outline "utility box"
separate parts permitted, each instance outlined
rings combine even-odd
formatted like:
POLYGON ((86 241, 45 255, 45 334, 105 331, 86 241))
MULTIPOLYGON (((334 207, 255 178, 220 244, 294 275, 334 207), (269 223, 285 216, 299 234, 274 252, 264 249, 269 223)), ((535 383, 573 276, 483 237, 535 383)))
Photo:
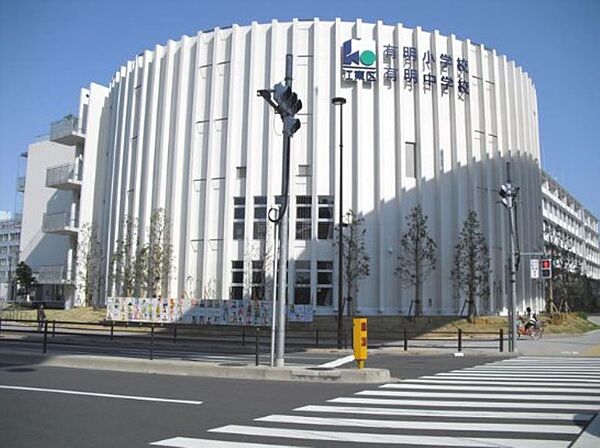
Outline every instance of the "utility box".
POLYGON ((354 356, 357 363, 358 368, 360 369, 364 368, 367 357, 367 318, 353 318, 353 342, 354 356))

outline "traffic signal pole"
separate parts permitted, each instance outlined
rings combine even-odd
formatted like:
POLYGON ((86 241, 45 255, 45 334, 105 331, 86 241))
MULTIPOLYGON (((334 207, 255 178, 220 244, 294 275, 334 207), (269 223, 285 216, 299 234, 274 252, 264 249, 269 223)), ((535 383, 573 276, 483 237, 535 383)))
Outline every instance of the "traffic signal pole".
POLYGON ((515 317, 516 311, 517 289, 516 281, 517 265, 516 216, 515 217, 516 209, 515 205, 519 187, 513 187, 511 181, 510 162, 506 162, 506 182, 503 184, 498 192, 502 199, 501 202, 507 209, 509 213, 509 230, 510 254, 508 258, 508 263, 510 290, 508 313, 508 320, 509 352, 513 352, 517 350, 516 345, 516 322, 515 317))
POLYGON ((302 102, 298 99, 297 94, 292 91, 292 73, 293 55, 286 55, 285 76, 284 83, 278 83, 271 90, 263 89, 257 92, 281 117, 283 124, 282 186, 282 203, 279 209, 272 207, 269 211, 269 220, 279 227, 279 241, 280 245, 278 274, 277 279, 277 288, 273 296, 277 295, 277 299, 274 305, 277 309, 273 316, 276 323, 275 335, 271 338, 276 340, 276 347, 275 366, 284 367, 285 345, 285 333, 287 301, 286 299, 287 291, 286 287, 287 275, 286 275, 288 256, 289 224, 289 214, 287 213, 289 201, 290 143, 291 137, 301 126, 300 120, 294 117, 302 107, 302 102), (270 216, 275 211, 275 217, 270 216))
MULTIPOLYGON (((283 206, 281 209, 282 216, 281 216, 279 236, 280 240, 280 247, 278 281, 278 298, 277 305, 278 307, 276 356, 276 367, 283 367, 285 363, 285 336, 286 314, 286 272, 288 256, 289 222, 289 213, 287 213, 289 194, 288 188, 289 184, 289 171, 290 145, 291 135, 284 131, 283 136, 282 181, 282 186, 283 206)), ((289 53, 286 57, 285 81, 284 82, 286 87, 292 87, 292 70, 293 56, 289 53)))

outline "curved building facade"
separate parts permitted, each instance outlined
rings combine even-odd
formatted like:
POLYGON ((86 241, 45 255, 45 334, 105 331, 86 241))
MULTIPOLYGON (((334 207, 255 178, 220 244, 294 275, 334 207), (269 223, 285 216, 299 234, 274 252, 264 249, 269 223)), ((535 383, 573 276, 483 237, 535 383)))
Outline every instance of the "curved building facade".
MULTIPOLYGON (((332 229, 338 222, 340 174, 343 170, 343 212, 351 209, 365 219, 367 251, 370 257, 370 275, 362 280, 354 304, 359 314, 407 314, 415 291, 402 285, 395 273, 407 213, 418 203, 428 217, 429 234, 437 243, 437 268, 425 279, 422 310, 427 314, 457 314, 465 303, 451 281, 454 247, 468 211, 476 211, 489 246, 491 297, 478 302, 479 313, 506 312, 510 291, 505 267, 509 256, 508 219, 497 192, 506 177, 506 162, 511 162, 513 184, 520 187, 517 210, 520 250, 524 254, 542 249, 540 162, 536 91, 530 77, 515 63, 480 44, 404 26, 313 19, 216 28, 141 53, 116 72, 104 104, 98 139, 106 157, 98 160, 102 200, 96 218, 105 254, 112 254, 127 230, 126 220, 138 222, 139 238, 143 239, 153 210, 165 209, 169 222, 173 254, 171 273, 163 295, 212 299, 251 298, 263 269, 270 276, 273 230, 265 214, 281 192, 282 162, 282 127, 280 119, 256 91, 269 88, 284 79, 286 54, 293 54, 293 88, 303 103, 300 130, 291 138, 288 303, 313 304, 317 314, 333 314, 337 308, 337 259, 332 229), (343 167, 339 159, 340 109, 331 104, 332 97, 343 97, 343 167)), ((539 286, 529 278, 529 258, 523 254, 517 279, 517 307, 543 308, 539 286)), ((106 295, 119 294, 119 286, 106 282, 106 295)))

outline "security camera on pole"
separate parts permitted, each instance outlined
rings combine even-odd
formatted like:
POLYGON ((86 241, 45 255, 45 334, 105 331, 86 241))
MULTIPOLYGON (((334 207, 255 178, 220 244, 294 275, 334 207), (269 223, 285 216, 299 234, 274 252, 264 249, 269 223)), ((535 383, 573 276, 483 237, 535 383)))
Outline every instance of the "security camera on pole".
POLYGON ((519 187, 514 187, 511 183, 510 166, 510 162, 506 162, 506 167, 507 179, 498 192, 501 198, 501 202, 507 209, 509 213, 509 235, 510 247, 509 274, 511 290, 508 314, 509 353, 516 351, 516 324, 515 319, 517 290, 516 283, 516 273, 518 268, 518 264, 517 260, 518 256, 516 237, 516 221, 515 214, 516 198, 519 191, 519 187))
POLYGON ((286 268, 288 256, 288 240, 289 214, 286 213, 288 204, 289 169, 290 149, 290 139, 301 126, 300 120, 294 117, 302 107, 302 102, 298 98, 297 94, 292 91, 292 71, 293 55, 287 54, 286 61, 285 82, 276 84, 271 90, 259 90, 257 95, 264 98, 274 109, 276 113, 280 115, 283 122, 282 195, 283 202, 280 209, 270 208, 269 213, 269 220, 276 225, 280 225, 279 237, 280 241, 278 279, 278 286, 276 290, 278 295, 277 306, 277 319, 276 332, 277 336, 276 359, 276 367, 284 367, 285 338, 286 300, 285 296, 286 288, 286 268))

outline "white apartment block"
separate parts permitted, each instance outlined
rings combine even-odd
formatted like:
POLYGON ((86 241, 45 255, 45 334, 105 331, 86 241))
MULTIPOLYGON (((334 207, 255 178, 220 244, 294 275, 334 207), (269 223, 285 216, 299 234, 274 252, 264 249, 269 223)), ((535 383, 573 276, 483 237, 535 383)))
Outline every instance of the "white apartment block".
MULTIPOLYGON (((588 210, 556 180, 547 173, 542 172, 542 203, 544 223, 544 230, 551 226, 562 233, 562 237, 558 238, 558 242, 564 242, 564 247, 576 255, 580 262, 582 274, 594 279, 600 279, 600 247, 598 219, 588 210)), ((545 232, 545 239, 548 244, 548 232, 545 232)))
POLYGON ((13 299, 16 293, 14 282, 14 276, 19 259, 19 246, 21 231, 21 216, 11 217, 11 214, 7 212, 0 212, 0 301, 13 299))

